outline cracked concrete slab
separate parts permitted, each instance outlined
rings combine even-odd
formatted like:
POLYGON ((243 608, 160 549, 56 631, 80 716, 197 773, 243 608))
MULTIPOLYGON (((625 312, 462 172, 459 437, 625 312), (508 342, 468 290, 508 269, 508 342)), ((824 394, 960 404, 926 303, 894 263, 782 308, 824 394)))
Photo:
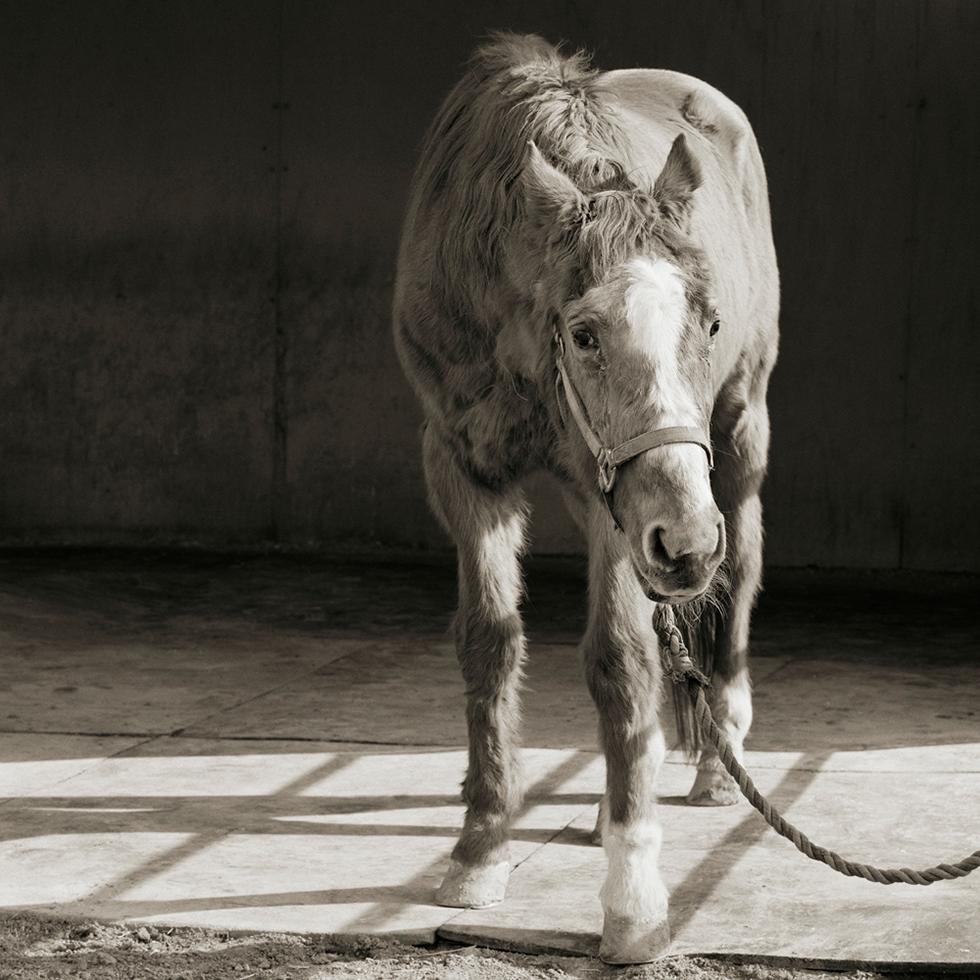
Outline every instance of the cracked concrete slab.
MULTIPOLYGON (((980 961, 980 910, 976 883, 967 879, 928 887, 886 886, 839 876, 823 865, 808 860, 771 831, 748 804, 693 812, 680 802, 691 776, 684 767, 667 765, 663 774, 659 814, 665 831, 660 870, 671 895, 672 954, 731 955, 769 963, 792 962, 832 969, 865 965, 892 969, 937 966, 966 968, 980 961)), ((817 766, 802 770, 759 769, 756 783, 816 842, 841 851, 845 856, 884 866, 924 866, 964 857, 977 847, 975 809, 980 796, 980 775, 961 776, 953 786, 947 776, 824 772, 817 766)), ((596 814, 593 807, 513 873, 507 901, 494 909, 463 911, 440 929, 442 937, 463 942, 481 941, 505 948, 536 952, 559 951, 595 955, 602 918, 596 890, 606 867, 601 849, 588 846, 596 814)))
POLYGON ((81 736, 40 734, 33 732, 0 733, 0 806, 6 797, 17 797, 49 789, 98 765, 110 757, 140 744, 141 739, 121 736, 81 736))
MULTIPOLYGON (((464 816, 457 789, 465 766, 465 752, 340 750, 311 751, 311 744, 239 743, 160 739, 165 755, 155 756, 153 742, 107 760, 56 786, 57 793, 24 792, 8 803, 0 839, 0 861, 8 873, 0 901, 6 908, 42 908, 64 914, 242 929, 264 921, 279 931, 376 932, 421 942, 434 942, 435 930, 455 912, 433 905, 432 898, 464 816)), ((602 761, 592 753, 539 750, 525 753, 525 769, 531 780, 527 803, 515 822, 512 859, 518 865, 544 846, 597 800, 602 778, 602 761)))
MULTIPOLYGON (((420 741, 447 746, 466 744, 463 684, 451 644, 418 642, 367 644, 360 650, 238 708, 229 709, 188 727, 187 734, 199 737, 315 738, 327 741, 340 738, 388 744, 413 744, 420 741)), ((529 651, 522 694, 522 744, 531 747, 596 749, 596 711, 587 689, 578 648, 570 644, 533 644, 529 651)), ((783 657, 759 658, 754 675, 757 686, 789 662, 783 657)))
MULTIPOLYGON (((481 913, 439 908, 431 902, 463 817, 459 794, 466 759, 462 688, 452 649, 440 636, 449 612, 431 597, 424 569, 316 568, 275 560, 195 566, 114 557, 107 568, 31 559, 23 569, 8 557, 0 566, 0 908, 239 929, 381 934, 422 942, 439 936, 510 948, 595 951, 604 856, 589 840, 605 775, 591 705, 565 615, 575 577, 536 579, 534 624, 524 705, 526 805, 515 821, 512 886, 504 904, 481 913)), ((814 588, 763 604, 756 622, 755 721, 745 761, 759 785, 818 842, 865 861, 916 866, 961 858, 976 848, 980 805, 980 671, 972 606, 944 580, 931 605, 911 608, 905 591, 847 603, 846 589, 824 605, 814 588)), ((799 856, 746 806, 696 810, 682 804, 694 771, 673 751, 657 784, 665 833, 662 868, 672 894, 673 952, 715 953, 763 962, 969 970, 980 964, 980 881, 886 888, 839 877, 799 856)), ((451 575, 438 572, 439 590, 451 585, 451 575)))

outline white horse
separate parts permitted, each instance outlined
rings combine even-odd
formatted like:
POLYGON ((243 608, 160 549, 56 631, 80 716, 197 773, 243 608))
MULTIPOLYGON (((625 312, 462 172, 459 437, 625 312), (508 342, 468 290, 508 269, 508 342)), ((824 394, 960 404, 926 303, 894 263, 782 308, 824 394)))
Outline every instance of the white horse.
MULTIPOLYGON (((520 615, 520 559, 527 513, 520 482, 535 469, 548 469, 562 480, 570 509, 588 539, 591 613, 583 646, 587 681, 597 709, 608 777, 598 828, 608 857, 601 956, 611 963, 643 962, 661 954, 668 940, 666 892, 657 870, 661 831, 655 817, 654 781, 666 749, 659 719, 660 676, 650 600, 685 606, 690 643, 713 676, 712 708, 721 728, 739 752, 752 719, 747 659, 750 614, 760 582, 762 538, 760 493, 770 438, 765 393, 777 350, 778 282, 762 159, 746 116, 728 99, 698 79, 660 69, 595 72, 582 55, 564 56, 540 38, 502 35, 478 51, 431 126, 415 176, 400 251, 394 311, 395 338, 403 366, 425 409, 424 461, 432 506, 458 545, 459 601, 455 627, 458 656, 466 684, 470 763, 462 790, 468 813, 438 900, 450 906, 481 907, 503 900, 510 869, 507 845, 510 820, 521 798, 516 756, 519 681, 526 648, 520 615)), ((689 803, 722 805, 734 802, 737 791, 712 750, 704 748, 689 803)))

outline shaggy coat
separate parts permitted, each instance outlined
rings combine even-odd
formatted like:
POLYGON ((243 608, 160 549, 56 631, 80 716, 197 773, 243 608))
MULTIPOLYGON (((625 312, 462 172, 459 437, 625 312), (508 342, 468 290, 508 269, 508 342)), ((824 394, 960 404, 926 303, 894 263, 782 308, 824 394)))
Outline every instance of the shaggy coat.
MULTIPOLYGON (((405 219, 394 300, 394 332, 401 363, 425 411, 423 453, 432 506, 458 545, 460 597, 455 626, 457 653, 466 683, 470 757, 463 793, 468 816, 438 900, 449 905, 479 906, 502 900, 509 870, 506 839, 520 796, 516 751, 518 688, 525 647, 519 609, 526 506, 519 484, 530 473, 544 468, 557 476, 590 548, 590 620, 583 647, 587 681, 597 706, 608 777, 599 830, 609 858, 602 955, 611 962, 637 962, 657 954, 666 940, 666 895, 655 868, 661 839, 653 814, 653 781, 664 750, 657 705, 660 686, 649 596, 680 601, 705 592, 713 601, 693 604, 691 643, 714 674, 713 711, 739 750, 752 718, 746 659, 750 612, 760 583, 762 533, 758 493, 766 466, 769 432, 765 395, 777 348, 778 284, 764 169, 745 114, 726 97, 698 79, 659 69, 596 72, 583 54, 565 55, 538 37, 499 36, 475 53, 463 77, 445 100, 424 141, 405 219), (566 424, 555 381, 556 336, 568 350, 569 370, 593 425, 609 446, 663 425, 699 426, 710 433, 716 464, 709 477, 703 452, 692 446, 661 447, 624 466, 614 494, 622 535, 603 506, 593 458, 575 427, 566 424)), ((733 803, 734 789, 712 752, 704 750, 691 803, 733 803)))

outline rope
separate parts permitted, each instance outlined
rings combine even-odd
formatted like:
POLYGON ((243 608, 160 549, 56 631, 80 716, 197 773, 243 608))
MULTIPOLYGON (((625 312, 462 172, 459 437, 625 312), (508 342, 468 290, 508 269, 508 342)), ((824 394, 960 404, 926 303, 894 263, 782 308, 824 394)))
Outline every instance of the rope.
POLYGON ((685 684, 692 701, 696 721, 703 735, 717 750, 724 767, 736 782, 743 795, 777 833, 788 840, 807 857, 825 864, 841 874, 883 884, 901 883, 919 885, 965 877, 980 866, 980 849, 955 864, 942 864, 920 871, 907 868, 883 869, 846 859, 832 850, 813 844, 808 837, 784 818, 757 788, 746 771, 735 757, 732 747, 713 719, 704 691, 710 681, 695 667, 675 622, 673 608, 660 602, 654 615, 654 627, 658 635, 664 670, 676 684, 685 684))

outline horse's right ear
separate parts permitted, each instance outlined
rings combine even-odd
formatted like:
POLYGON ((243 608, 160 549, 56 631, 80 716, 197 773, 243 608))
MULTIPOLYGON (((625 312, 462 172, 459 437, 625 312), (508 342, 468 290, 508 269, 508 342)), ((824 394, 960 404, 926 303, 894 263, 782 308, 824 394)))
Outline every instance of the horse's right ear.
POLYGON ((680 134, 674 140, 663 168, 654 185, 653 194, 665 216, 669 218, 682 228, 686 229, 690 216, 692 205, 692 196, 702 182, 702 177, 700 167, 687 146, 684 135, 680 134))
POLYGON ((528 141, 529 151, 522 174, 522 178, 529 214, 543 223, 551 223, 560 218, 581 214, 587 210, 587 199, 569 177, 553 166, 546 160, 533 141, 528 141))

